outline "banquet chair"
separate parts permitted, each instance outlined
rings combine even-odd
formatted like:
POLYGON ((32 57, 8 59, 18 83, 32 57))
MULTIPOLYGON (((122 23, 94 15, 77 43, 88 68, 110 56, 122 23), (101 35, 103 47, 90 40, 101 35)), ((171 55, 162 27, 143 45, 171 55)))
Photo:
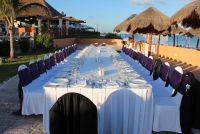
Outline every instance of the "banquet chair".
POLYGON ((18 75, 19 79, 18 88, 18 94, 20 105, 20 109, 18 114, 22 115, 20 114, 22 114, 23 96, 23 91, 22 87, 24 87, 28 85, 32 82, 32 78, 31 73, 29 69, 26 65, 20 65, 18 68, 18 75))
POLYGON ((64 59, 68 58, 67 57, 67 53, 65 47, 63 50, 62 48, 64 59))
POLYGON ((43 75, 46 71, 44 63, 42 59, 40 58, 37 59, 38 64, 38 68, 40 75, 43 75))
POLYGON ((76 93, 68 93, 59 98, 57 101, 50 110, 50 134, 97 134, 98 132, 97 113, 97 109, 93 102, 86 97, 80 94, 76 93))
POLYGON ((147 62, 145 66, 145 67, 149 72, 150 74, 153 68, 153 58, 154 57, 150 56, 147 58, 147 62))
POLYGON ((33 80, 35 80, 40 77, 40 75, 37 63, 33 61, 30 61, 29 64, 29 68, 31 73, 32 79, 33 80))
POLYGON ((50 62, 50 60, 47 54, 46 56, 45 54, 44 59, 45 69, 48 71, 52 68, 50 62))
POLYGON ((168 87, 164 85, 166 85, 166 82, 168 79, 170 71, 170 64, 167 62, 166 62, 163 64, 162 65, 160 69, 160 72, 157 80, 153 80, 153 82, 150 81, 151 86, 152 84, 154 95, 154 97, 167 97, 172 95, 171 87, 169 85, 168 87))
MULTIPOLYGON (((180 124, 180 112, 179 112, 182 96, 180 93, 177 93, 176 96, 172 97, 158 97, 154 98, 155 102, 154 111, 154 118, 153 129, 155 132, 166 131, 181 133, 180 124)), ((171 92, 175 92, 179 87, 180 86, 183 74, 183 72, 182 68, 178 66, 173 71, 169 79, 169 83, 171 88, 173 88, 171 92)))
POLYGON ((192 72, 189 72, 185 73, 182 80, 181 85, 178 91, 183 95, 180 108, 180 119, 181 129, 183 134, 187 134, 191 133, 192 130, 193 129, 195 128, 197 132, 196 133, 194 132, 191 134, 196 134, 200 133, 200 120, 199 115, 200 111, 199 107, 200 101, 199 100, 200 91, 199 93, 200 82, 197 80, 192 72))
POLYGON ((55 53, 56 61, 57 65, 60 64, 61 61, 59 52, 56 51, 55 53))
POLYGON ((52 67, 56 67, 54 66, 56 65, 55 58, 51 52, 49 55, 50 59, 50 63, 52 67))
POLYGON ((59 50, 59 54, 60 56, 61 62, 64 62, 64 58, 62 50, 59 50))

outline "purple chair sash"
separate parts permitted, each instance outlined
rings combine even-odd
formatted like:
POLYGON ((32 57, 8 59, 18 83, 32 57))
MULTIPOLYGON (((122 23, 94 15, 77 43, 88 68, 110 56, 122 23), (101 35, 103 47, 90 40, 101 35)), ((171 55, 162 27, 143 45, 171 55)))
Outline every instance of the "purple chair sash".
POLYGON ((177 89, 181 82, 182 78, 182 74, 178 72, 178 71, 174 69, 174 71, 173 71, 170 79, 169 80, 171 87, 174 87, 172 88, 177 89))
POLYGON ((190 87, 194 85, 197 81, 197 80, 194 75, 193 73, 189 72, 188 72, 184 74, 179 88, 178 91, 182 94, 184 94, 187 90, 186 84, 187 86, 187 84, 191 86, 190 87))
POLYGON ((43 64, 43 60, 39 60, 38 63, 38 69, 40 74, 42 74, 46 72, 44 62, 43 64))
POLYGON ((161 69, 160 77, 163 81, 167 81, 170 69, 170 66, 168 66, 164 64, 161 69))
POLYGON ((54 56, 50 56, 50 64, 52 67, 56 65, 55 59, 54 56))
POLYGON ((152 71, 153 65, 153 60, 151 58, 147 58, 147 61, 146 66, 145 66, 148 71, 152 71))
POLYGON ((59 53, 54 54, 56 55, 56 62, 59 63, 61 62, 60 55, 59 53))
POLYGON ((61 61, 65 60, 64 59, 62 51, 60 53, 59 51, 61 61))
POLYGON ((30 68, 26 68, 18 72, 19 80, 20 85, 23 87, 24 87, 31 83, 32 82, 32 78, 31 73, 29 69, 30 68))
POLYGON ((30 73, 31 71, 32 80, 35 80, 36 79, 40 76, 37 63, 33 63, 29 65, 30 73))
POLYGON ((48 59, 47 58, 44 62, 45 64, 45 68, 46 70, 50 70, 51 68, 50 60, 48 59))

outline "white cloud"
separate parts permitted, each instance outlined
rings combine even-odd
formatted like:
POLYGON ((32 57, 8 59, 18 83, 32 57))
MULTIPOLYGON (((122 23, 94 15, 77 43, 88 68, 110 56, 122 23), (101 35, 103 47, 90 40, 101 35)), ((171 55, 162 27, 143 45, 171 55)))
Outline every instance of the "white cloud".
POLYGON ((148 5, 151 5, 155 3, 160 3, 161 4, 165 3, 165 0, 131 0, 131 4, 134 6, 148 5))

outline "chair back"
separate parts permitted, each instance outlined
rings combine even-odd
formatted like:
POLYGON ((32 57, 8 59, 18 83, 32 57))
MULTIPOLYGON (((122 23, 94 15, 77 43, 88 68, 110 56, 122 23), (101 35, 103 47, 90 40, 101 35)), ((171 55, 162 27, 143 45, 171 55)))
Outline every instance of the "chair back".
POLYGON ((67 58, 67 53, 65 48, 61 51, 63 51, 63 54, 64 58, 67 58))
POLYGON ((178 93, 179 91, 182 95, 183 94, 187 91, 189 87, 186 86, 192 86, 196 83, 197 83, 198 80, 197 80, 192 72, 188 72, 183 75, 181 83, 178 89, 178 93))
POLYGON ((56 65, 55 58, 51 53, 49 54, 50 60, 50 64, 52 67, 56 65))
POLYGON ((46 72, 44 63, 42 59, 40 58, 38 58, 37 62, 38 60, 38 69, 40 74, 42 74, 46 72))
POLYGON ((59 98, 57 101, 50 110, 50 134, 62 134, 60 133, 67 134, 97 134, 98 132, 97 119, 97 109, 93 102, 84 96, 80 94, 74 93, 68 93, 59 98))
POLYGON ((167 81, 169 75, 170 69, 170 64, 168 62, 164 62, 166 63, 162 66, 161 70, 160 77, 163 81, 167 81))
POLYGON ((65 60, 64 59, 63 52, 60 50, 59 52, 61 61, 65 60))
POLYGON ((51 68, 50 60, 48 56, 46 55, 45 54, 44 59, 45 69, 48 70, 52 69, 51 68))
POLYGON ((31 73, 32 79, 32 80, 36 80, 35 79, 39 78, 40 74, 38 68, 38 66, 36 62, 30 61, 29 64, 29 68, 31 73))
POLYGON ((56 62, 59 63, 61 62, 60 56, 59 52, 55 52, 56 58, 56 62))
POLYGON ((152 74, 153 72, 153 80, 157 80, 159 78, 161 71, 162 65, 162 61, 160 59, 156 59, 154 64, 153 67, 152 74))
POLYGON ((178 66, 178 67, 175 68, 172 73, 170 77, 169 78, 169 82, 170 86, 176 90, 177 90, 177 89, 180 85, 182 79, 183 73, 183 72, 182 68, 178 66))
POLYGON ((32 82, 32 78, 31 73, 29 69, 29 67, 28 69, 26 65, 21 65, 18 67, 18 71, 19 83, 20 86, 24 87, 31 83, 32 82))
POLYGON ((148 71, 152 71, 153 65, 153 57, 151 56, 150 55, 148 59, 147 57, 147 62, 145 67, 148 71))

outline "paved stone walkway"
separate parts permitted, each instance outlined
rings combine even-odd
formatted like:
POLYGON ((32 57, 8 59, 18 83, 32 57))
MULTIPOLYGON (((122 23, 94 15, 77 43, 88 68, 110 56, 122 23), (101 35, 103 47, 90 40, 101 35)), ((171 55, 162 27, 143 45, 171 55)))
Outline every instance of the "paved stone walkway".
POLYGON ((2 85, 1 84, 0 90, 1 94, 0 92, 0 134, 43 134, 42 129, 42 116, 16 116, 12 115, 12 112, 17 110, 19 109, 18 96, 17 89, 17 85, 18 79, 16 75, 15 77, 11 78, 8 82, 2 85))

